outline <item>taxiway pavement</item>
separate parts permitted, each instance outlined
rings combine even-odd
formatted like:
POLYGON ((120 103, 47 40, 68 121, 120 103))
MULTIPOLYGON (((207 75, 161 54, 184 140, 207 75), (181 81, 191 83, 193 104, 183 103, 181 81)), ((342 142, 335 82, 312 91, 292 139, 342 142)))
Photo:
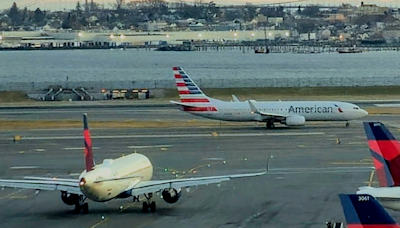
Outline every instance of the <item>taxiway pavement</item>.
MULTIPOLYGON (((219 227, 223 228, 236 227, 317 228, 324 227, 327 220, 345 221, 337 194, 342 193, 354 193, 358 187, 366 185, 372 169, 372 164, 361 121, 353 121, 349 128, 344 127, 343 123, 328 122, 324 124, 310 125, 295 129, 281 128, 267 130, 261 125, 211 127, 203 128, 102 129, 92 129, 95 160, 100 163, 104 158, 113 158, 134 152, 142 153, 149 157, 153 164, 155 171, 154 179, 174 178, 174 172, 181 177, 257 172, 265 168, 267 155, 272 154, 269 173, 265 176, 234 180, 224 183, 219 187, 215 185, 192 188, 189 194, 184 192, 177 204, 170 205, 157 198, 157 212, 153 214, 141 214, 141 204, 132 204, 131 199, 117 200, 101 203, 88 202, 90 213, 86 215, 77 215, 73 213, 73 208, 62 203, 59 192, 41 192, 37 197, 33 190, 6 189, 0 192, 0 227, 82 227, 86 228, 103 227, 219 227)), ((77 178, 84 166, 82 151, 83 143, 81 129, 50 129, 48 130, 19 130, 19 134, 23 135, 22 140, 16 143, 11 140, 12 131, 0 131, 0 178, 20 178, 26 176, 37 176, 77 178)), ((398 116, 369 116, 364 120, 381 120, 395 124, 400 122, 398 116)), ((400 139, 400 133, 396 128, 390 127, 395 136, 400 139)), ((389 211, 395 218, 400 219, 400 214, 389 211)))

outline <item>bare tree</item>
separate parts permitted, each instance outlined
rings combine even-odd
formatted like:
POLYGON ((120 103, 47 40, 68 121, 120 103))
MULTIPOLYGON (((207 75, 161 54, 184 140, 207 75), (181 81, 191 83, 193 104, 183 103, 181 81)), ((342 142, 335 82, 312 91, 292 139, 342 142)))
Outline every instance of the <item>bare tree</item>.
POLYGON ((117 10, 120 10, 124 4, 125 2, 125 0, 116 0, 115 6, 117 10))

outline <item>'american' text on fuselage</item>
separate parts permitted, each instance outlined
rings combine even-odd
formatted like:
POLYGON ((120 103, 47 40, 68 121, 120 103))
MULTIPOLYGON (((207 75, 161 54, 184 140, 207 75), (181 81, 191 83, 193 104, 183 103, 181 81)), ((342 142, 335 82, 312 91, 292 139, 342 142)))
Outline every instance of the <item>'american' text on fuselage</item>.
POLYGON ((289 110, 287 111, 290 113, 333 113, 333 107, 317 107, 316 105, 313 107, 296 107, 290 106, 289 110))

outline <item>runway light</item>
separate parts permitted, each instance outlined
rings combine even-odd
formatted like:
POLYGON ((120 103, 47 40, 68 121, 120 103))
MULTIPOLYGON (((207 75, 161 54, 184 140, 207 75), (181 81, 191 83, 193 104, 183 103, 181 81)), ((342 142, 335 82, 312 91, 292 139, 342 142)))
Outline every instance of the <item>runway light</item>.
POLYGON ((198 37, 201 38, 202 36, 201 32, 200 34, 199 32, 198 37))
POLYGON ((255 33, 251 33, 251 36, 254 37, 255 35, 255 33))
POLYGON ((165 167, 164 172, 168 172, 168 168, 166 168, 165 167))
POLYGON ((206 166, 211 167, 211 165, 209 164, 206 166))
POLYGON ((110 39, 113 39, 115 37, 114 34, 110 34, 109 38, 110 36, 110 39))
POLYGON ((247 161, 248 160, 246 156, 244 159, 244 161, 247 161))
POLYGON ((121 210, 124 208, 122 205, 118 208, 121 210))
POLYGON ((78 34, 78 37, 82 37, 83 35, 82 31, 81 33, 80 31, 78 34))
POLYGON ((105 218, 104 214, 103 216, 102 214, 101 219, 104 220, 105 218))
POLYGON ((166 38, 169 38, 169 34, 166 34, 166 38))
POLYGON ((235 36, 233 37, 237 37, 238 35, 239 34, 235 32, 233 35, 235 36))
POLYGON ((224 159, 223 164, 226 164, 226 161, 224 159))
POLYGON ((124 39, 125 37, 125 35, 121 34, 120 37, 120 39, 124 39))

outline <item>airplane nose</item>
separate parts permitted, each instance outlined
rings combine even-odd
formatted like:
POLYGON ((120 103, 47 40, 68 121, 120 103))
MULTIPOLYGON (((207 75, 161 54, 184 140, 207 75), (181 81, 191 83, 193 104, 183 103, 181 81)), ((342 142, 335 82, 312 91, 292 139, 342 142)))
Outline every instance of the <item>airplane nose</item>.
POLYGON ((362 109, 363 115, 363 116, 367 116, 368 114, 368 112, 366 110, 362 109))

